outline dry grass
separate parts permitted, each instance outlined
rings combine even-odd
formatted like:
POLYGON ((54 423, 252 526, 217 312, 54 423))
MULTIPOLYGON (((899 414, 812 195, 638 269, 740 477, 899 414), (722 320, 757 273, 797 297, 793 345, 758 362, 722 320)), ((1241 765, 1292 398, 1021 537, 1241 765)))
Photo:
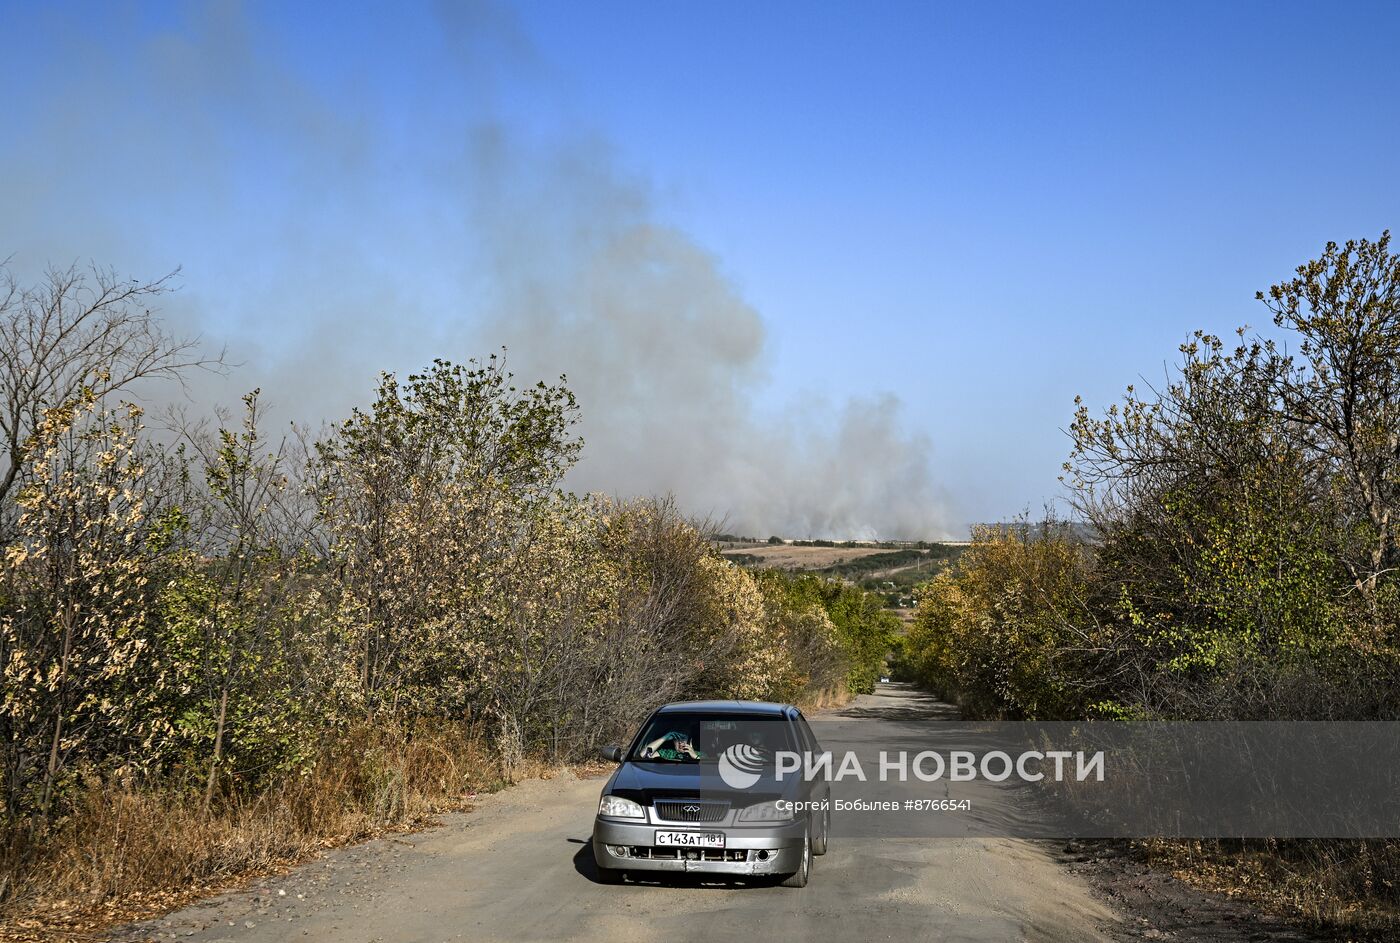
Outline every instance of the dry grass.
POLYGON ((797 702, 797 706, 805 712, 838 708, 845 706, 854 697, 844 685, 805 693, 797 702))
POLYGON ((742 549, 740 552, 760 558, 763 566, 794 570, 814 570, 872 555, 891 552, 889 547, 833 547, 778 545, 761 545, 742 549))
POLYGON ((360 729, 340 739, 304 774, 288 776, 247 801, 230 799, 206 815, 196 794, 167 791, 144 792, 112 783, 94 783, 76 800, 71 813, 45 834, 32 835, 22 828, 13 829, 0 843, 0 939, 76 938, 117 921, 158 912, 238 879, 284 868, 319 849, 422 825, 436 813, 464 807, 474 793, 504 784, 495 757, 465 728, 445 727, 405 734, 400 728, 360 729))
MULTIPOLYGON (((1321 930, 1326 938, 1357 940, 1400 940, 1400 839, 1279 838, 1213 839, 1153 838, 1131 840, 1130 845, 1142 851, 1151 867, 1169 873, 1187 885, 1243 902, 1258 910, 1321 930)), ((1126 797, 1110 798, 1083 785, 1067 781, 1047 788, 1072 797, 1071 801, 1087 809, 1091 800, 1110 806, 1127 803, 1126 797)), ((1142 777, 1128 776, 1119 783, 1129 783, 1142 777)))
POLYGON ((1385 840, 1294 839, 1286 840, 1217 841, 1155 840, 1144 842, 1150 861, 1191 885, 1248 902, 1256 907, 1317 926, 1373 938, 1393 939, 1400 926, 1400 842, 1385 840))

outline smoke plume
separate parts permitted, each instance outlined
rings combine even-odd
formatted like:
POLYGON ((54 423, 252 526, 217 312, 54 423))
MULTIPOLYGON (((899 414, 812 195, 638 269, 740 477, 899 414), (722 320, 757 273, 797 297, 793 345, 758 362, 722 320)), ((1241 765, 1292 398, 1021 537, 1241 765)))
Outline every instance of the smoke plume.
POLYGON ((432 53, 455 65, 456 87, 427 89, 411 104, 385 91, 352 101, 309 83, 239 8, 219 3, 174 30, 150 36, 130 22, 95 24, 49 18, 28 25, 42 34, 42 100, 27 101, 0 146, 0 250, 24 276, 46 263, 88 259, 146 278, 183 266, 182 289, 165 304, 167 317, 229 350, 237 365, 227 377, 197 376, 188 394, 198 402, 229 401, 256 385, 285 417, 315 424, 367 400, 378 370, 411 371, 437 356, 461 361, 507 347, 510 368, 528 380, 565 374, 582 407, 585 452, 569 486, 619 495, 673 493, 688 511, 724 520, 728 530, 762 536, 938 537, 949 529, 928 440, 902 427, 898 399, 886 392, 834 405, 817 397, 777 406, 766 373, 768 328, 712 254, 670 223, 648 184, 595 133, 561 124, 543 133, 516 122, 495 100, 501 83, 548 84, 511 18, 491 8, 458 8, 433 24, 442 43, 433 50, 386 50, 405 63, 432 53))

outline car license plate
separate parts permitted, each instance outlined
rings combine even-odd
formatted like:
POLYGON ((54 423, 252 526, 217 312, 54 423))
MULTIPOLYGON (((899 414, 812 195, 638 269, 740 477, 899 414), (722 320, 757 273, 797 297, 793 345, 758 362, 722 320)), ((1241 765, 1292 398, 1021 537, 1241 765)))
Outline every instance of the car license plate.
POLYGON ((654 844, 658 846, 710 848, 725 848, 725 835, 721 832, 663 831, 656 831, 654 844))

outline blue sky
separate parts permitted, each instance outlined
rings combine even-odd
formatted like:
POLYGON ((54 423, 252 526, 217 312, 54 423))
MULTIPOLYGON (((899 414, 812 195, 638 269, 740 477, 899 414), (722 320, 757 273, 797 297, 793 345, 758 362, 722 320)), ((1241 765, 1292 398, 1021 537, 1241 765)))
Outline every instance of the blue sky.
MULTIPOLYGON (((1222 332, 1263 319, 1253 295, 1333 240, 1376 235, 1400 219, 1395 163, 1400 136, 1400 7, 1395 4, 757 4, 539 3, 363 8, 329 4, 43 6, 0 1, 0 84, 14 113, 0 137, 0 252, 22 268, 48 260, 94 259, 143 276, 184 266, 178 310, 209 337, 229 339, 272 383, 317 357, 288 352, 339 325, 336 343, 365 348, 345 366, 404 369, 435 353, 477 353, 513 284, 519 261, 494 260, 497 238, 543 240, 568 261, 578 258, 599 202, 619 221, 675 228, 711 257, 717 275, 761 320, 763 343, 719 371, 757 442, 774 423, 800 444, 822 434, 848 404, 890 393, 899 400, 889 455, 873 445, 871 463, 912 461, 900 443, 922 450, 929 483, 910 486, 912 471, 858 489, 844 518, 762 517, 772 498, 752 496, 739 512, 756 526, 892 532, 889 522, 858 507, 910 489, 939 509, 924 527, 956 532, 968 521, 1005 517, 1054 497, 1074 395, 1102 407, 1139 375, 1157 376, 1193 328, 1222 332), (478 167, 481 128, 504 129, 506 173, 484 178, 478 167), (529 232, 482 222, 485 203, 500 217, 536 216, 529 232), (375 316, 338 317, 371 298, 375 316)), ((696 478, 671 469, 618 481, 619 490, 703 491, 696 478)), ((836 468, 851 440, 838 436, 804 460, 836 468)), ((718 487, 701 498, 703 510, 730 512, 718 487)), ((726 461, 739 490, 755 471, 726 461)), ((691 466, 725 445, 713 432, 691 466)), ((609 410, 607 385, 586 408, 609 410)), ((668 295, 655 312, 664 343, 668 295)), ((608 488, 605 462, 589 486, 608 488)), ((602 429, 600 450, 623 438, 602 429)))

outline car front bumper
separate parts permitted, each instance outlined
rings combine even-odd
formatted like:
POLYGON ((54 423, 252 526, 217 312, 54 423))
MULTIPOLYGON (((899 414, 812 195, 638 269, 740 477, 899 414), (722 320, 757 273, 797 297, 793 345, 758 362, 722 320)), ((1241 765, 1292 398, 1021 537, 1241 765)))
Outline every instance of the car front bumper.
POLYGON ((802 821, 762 826, 733 827, 673 826, 634 822, 596 817, 592 843, 596 863, 601 869, 705 873, 738 876, 784 875, 798 871, 801 866, 803 838, 807 825, 802 821), (726 837, 725 849, 659 848, 654 846, 654 834, 658 829, 722 832, 726 837))

